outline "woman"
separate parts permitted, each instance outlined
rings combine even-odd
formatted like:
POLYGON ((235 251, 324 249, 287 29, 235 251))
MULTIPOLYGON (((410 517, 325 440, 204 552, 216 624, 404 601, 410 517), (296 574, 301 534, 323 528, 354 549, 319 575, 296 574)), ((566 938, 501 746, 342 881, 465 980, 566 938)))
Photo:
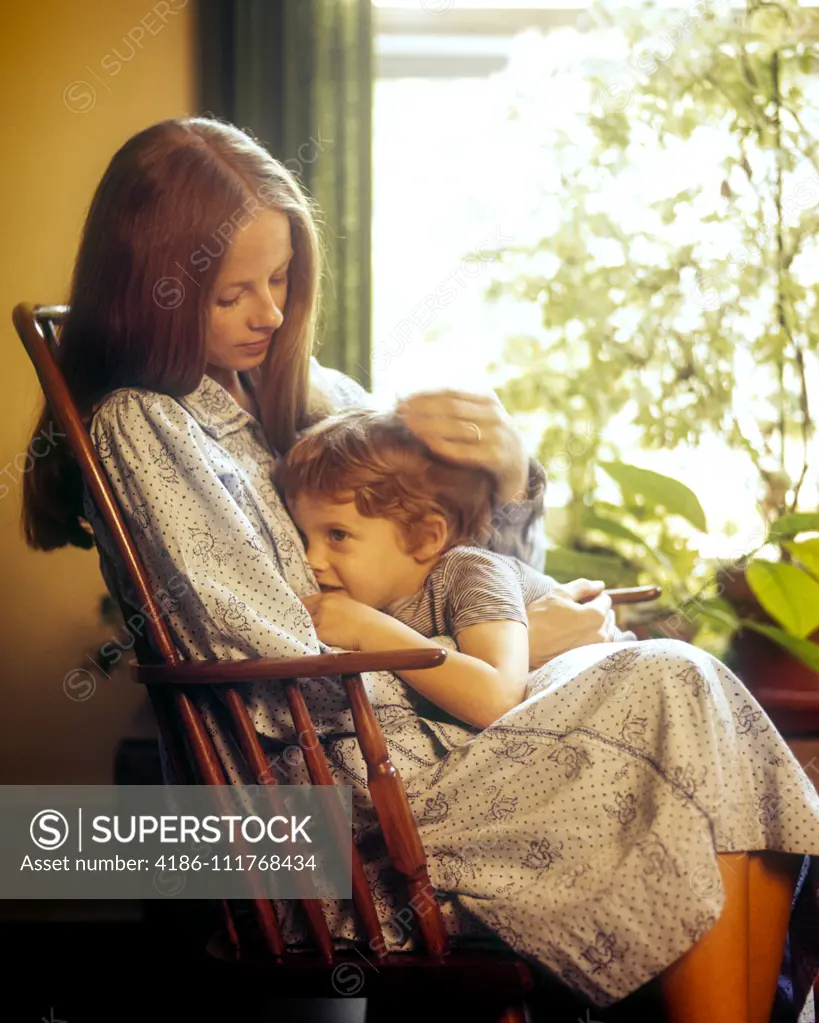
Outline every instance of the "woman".
MULTIPOLYGON (((700 650, 670 641, 612 645, 613 623, 604 596, 590 609, 573 602, 592 586, 579 580, 531 616, 545 664, 534 695, 483 732, 423 717, 406 687, 388 673, 372 673, 365 681, 413 805, 448 925, 460 934, 497 935, 602 1006, 659 975, 672 1021, 764 1021, 772 1004, 797 875, 801 882, 792 922, 817 919, 815 855, 819 853, 819 799, 804 772, 746 689, 722 664, 700 650), (563 633, 549 650, 548 634, 563 633)), ((237 128, 206 119, 164 121, 134 136, 116 153, 93 198, 80 247, 61 347, 62 364, 179 645, 187 657, 296 656, 320 651, 310 616, 299 598, 318 592, 300 540, 269 479, 276 455, 287 451, 302 428, 330 409, 363 399, 350 382, 311 360, 320 260, 311 206, 287 171, 237 128)), ((506 416, 493 400, 439 393, 410 400, 403 412, 411 428, 441 455, 486 466, 498 479, 497 549, 538 558, 531 542, 541 510, 537 468, 530 467, 528 492, 523 450, 506 416)), ((25 528, 31 546, 92 545, 81 516, 93 526, 106 583, 113 592, 138 604, 67 453, 58 448, 26 477, 25 528)), ((386 922, 396 904, 346 704, 336 679, 302 685, 339 778, 354 787, 354 827, 386 922)), ((301 781, 303 765, 277 753, 293 732, 276 688, 258 685, 245 692, 255 726, 272 753, 271 765, 293 784, 301 781)), ((202 698, 203 713, 234 779, 252 782, 222 734, 218 698, 202 698)), ((340 942, 359 937, 348 903, 330 903, 330 926, 340 942)), ((806 945, 793 941, 800 1004, 815 973, 806 945)), ((297 941, 303 933, 289 903, 283 906, 285 936, 297 941)))

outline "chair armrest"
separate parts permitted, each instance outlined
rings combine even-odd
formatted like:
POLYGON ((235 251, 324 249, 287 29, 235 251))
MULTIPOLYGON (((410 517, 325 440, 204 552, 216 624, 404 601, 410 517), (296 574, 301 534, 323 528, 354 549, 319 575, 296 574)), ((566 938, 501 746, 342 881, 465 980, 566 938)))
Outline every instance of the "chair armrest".
POLYGON ((147 685, 232 684, 282 679, 313 678, 329 675, 354 675, 364 671, 415 670, 434 667, 443 663, 447 655, 446 648, 436 648, 367 652, 345 652, 280 659, 252 658, 237 660, 207 660, 187 661, 177 664, 143 665, 131 661, 132 676, 135 682, 147 685))

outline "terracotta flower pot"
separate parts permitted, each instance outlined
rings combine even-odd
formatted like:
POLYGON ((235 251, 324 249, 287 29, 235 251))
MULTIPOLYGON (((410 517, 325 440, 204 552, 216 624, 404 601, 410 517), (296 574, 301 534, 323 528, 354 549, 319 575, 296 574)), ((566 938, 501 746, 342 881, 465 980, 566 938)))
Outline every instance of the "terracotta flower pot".
MULTIPOLYGON (((798 735, 819 733, 819 674, 767 637, 750 629, 741 629, 732 637, 731 648, 736 665, 736 672, 766 711, 783 734, 798 735)), ((736 565, 718 572, 717 581, 722 587, 722 597, 729 602, 740 617, 767 624, 777 624, 760 605, 747 582, 743 568, 736 565)), ((819 629, 807 638, 819 644, 819 629)))

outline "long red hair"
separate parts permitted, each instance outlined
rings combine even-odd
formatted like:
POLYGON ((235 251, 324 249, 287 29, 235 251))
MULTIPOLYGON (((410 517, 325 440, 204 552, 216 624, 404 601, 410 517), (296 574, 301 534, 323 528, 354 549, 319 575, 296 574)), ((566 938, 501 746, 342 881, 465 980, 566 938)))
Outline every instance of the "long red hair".
MULTIPOLYGON (((73 274, 67 319, 61 330, 58 360, 84 421, 90 422, 95 406, 114 389, 131 385, 181 398, 199 385, 206 366, 204 325, 207 305, 232 229, 255 208, 277 209, 289 218, 294 256, 289 271, 286 315, 265 362, 253 376, 265 435, 273 449, 285 453, 294 442, 297 432, 314 421, 322 402, 311 402, 309 371, 317 316, 321 252, 314 205, 287 169, 247 134, 229 123, 200 117, 164 120, 134 135, 114 155, 95 192, 86 219, 73 274)), ((23 528, 28 545, 44 551, 71 544, 87 548, 94 542, 82 524, 82 483, 78 465, 64 445, 56 445, 23 479, 23 528)), ((48 429, 54 417, 46 402, 33 435, 48 429)))

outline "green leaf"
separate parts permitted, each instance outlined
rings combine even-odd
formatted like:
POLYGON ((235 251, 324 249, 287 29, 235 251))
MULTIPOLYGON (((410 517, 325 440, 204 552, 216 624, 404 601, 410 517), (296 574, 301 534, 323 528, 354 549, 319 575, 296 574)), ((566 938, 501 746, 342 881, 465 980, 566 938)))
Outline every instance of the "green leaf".
POLYGON ((804 638, 819 628, 819 584, 797 566, 790 564, 753 560, 746 569, 746 580, 761 605, 787 632, 799 638, 804 638))
POLYGON ((731 631, 735 630, 739 625, 739 620, 733 607, 724 599, 717 597, 703 599, 696 598, 683 604, 679 610, 682 615, 696 621, 701 615, 715 622, 731 631))
POLYGON ((545 572, 559 582, 567 582, 578 578, 603 579, 608 587, 632 586, 637 584, 637 574, 615 555, 601 555, 578 551, 563 546, 547 550, 545 572))
POLYGON ((703 531, 707 529, 705 514, 696 495, 686 486, 679 481, 656 472, 620 462, 599 462, 600 467, 610 475, 624 491, 642 496, 646 502, 654 507, 662 506, 668 514, 679 514, 699 530, 703 531))
POLYGON ((819 581, 819 538, 815 538, 803 541, 795 542, 786 541, 782 544, 792 555, 796 559, 801 562, 810 573, 819 581))
POLYGON ((781 630, 774 626, 743 619, 741 624, 745 627, 749 628, 766 636, 781 646, 814 671, 819 672, 819 645, 808 640, 795 637, 781 630))
POLYGON ((598 530, 616 538, 626 540, 642 547, 646 547, 646 542, 634 532, 618 522, 596 514, 592 509, 585 509, 581 517, 581 527, 598 530))
POLYGON ((782 540, 791 538, 802 532, 819 532, 819 513, 791 513, 781 516, 771 527, 767 542, 776 543, 782 540))

